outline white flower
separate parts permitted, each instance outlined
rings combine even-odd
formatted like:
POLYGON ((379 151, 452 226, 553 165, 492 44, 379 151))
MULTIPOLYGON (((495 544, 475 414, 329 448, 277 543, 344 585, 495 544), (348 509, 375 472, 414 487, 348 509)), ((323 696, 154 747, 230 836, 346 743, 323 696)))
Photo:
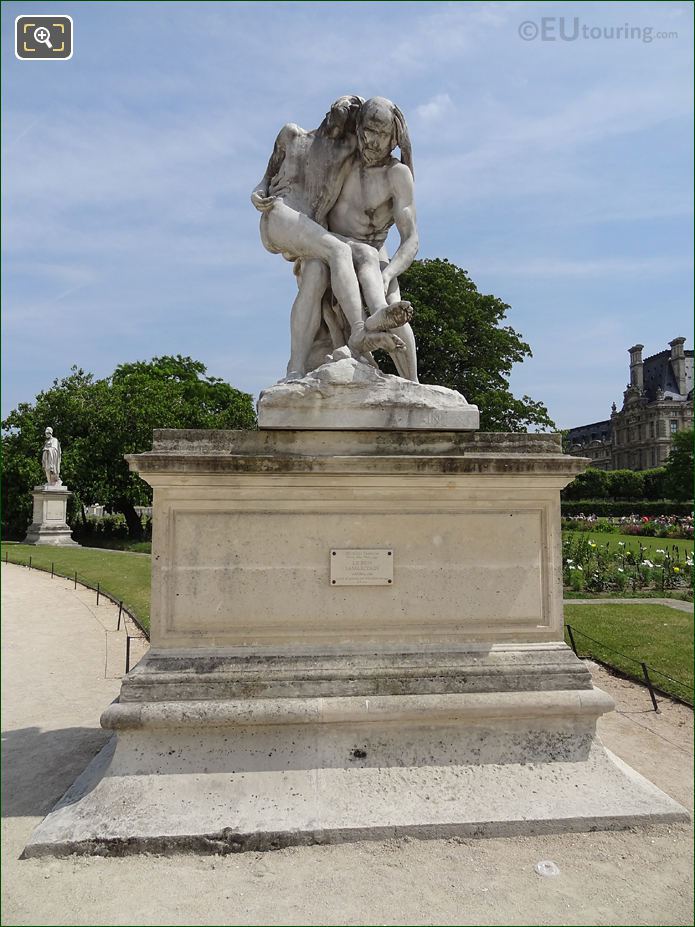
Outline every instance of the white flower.
POLYGON ((649 560, 644 560, 643 563, 644 566, 651 568, 653 568, 654 564, 649 560))
POLYGON ((568 558, 566 562, 568 563, 566 564, 573 564, 574 562, 574 560, 568 558))
POLYGON ((583 567, 580 565, 579 565, 575 568, 578 569, 576 570, 583 571, 583 567))
POLYGON ((656 553, 659 554, 665 554, 666 551, 663 549, 656 549, 656 553))
POLYGON ((620 573, 624 573, 624 569, 622 568, 618 568, 618 572, 620 573))
POLYGON ((625 542, 618 542, 618 546, 624 547, 625 546, 625 542))

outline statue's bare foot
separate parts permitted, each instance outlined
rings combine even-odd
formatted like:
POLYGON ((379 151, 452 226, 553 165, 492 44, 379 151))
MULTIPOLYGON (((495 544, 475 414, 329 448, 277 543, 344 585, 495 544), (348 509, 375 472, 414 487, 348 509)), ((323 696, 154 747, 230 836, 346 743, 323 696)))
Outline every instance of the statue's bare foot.
POLYGON ((284 383, 296 381, 302 379, 305 374, 298 370, 290 370, 286 375, 286 376, 278 381, 280 383, 284 383))
POLYGON ((407 301, 402 300, 382 308, 369 317, 365 323, 365 327, 369 332, 378 331, 386 331, 400 327, 410 321, 413 315, 413 306, 407 301))
POLYGON ((405 350, 406 345, 399 337, 388 332, 374 331, 368 331, 364 329, 350 336, 349 345, 351 349, 361 355, 379 349, 389 352, 405 350))

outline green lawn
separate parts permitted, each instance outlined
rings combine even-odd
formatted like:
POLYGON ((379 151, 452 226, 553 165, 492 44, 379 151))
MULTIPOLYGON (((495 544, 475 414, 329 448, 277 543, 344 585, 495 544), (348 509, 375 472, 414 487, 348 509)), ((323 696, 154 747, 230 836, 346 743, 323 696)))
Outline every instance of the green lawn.
POLYGON ((98 582, 102 589, 133 612, 142 626, 149 631, 150 607, 150 557, 131 553, 111 552, 93 548, 60 548, 2 543, 2 560, 8 555, 11 562, 27 564, 31 556, 33 566, 41 567, 50 571, 52 562, 56 573, 73 578, 76 570, 80 579, 95 587, 98 582))
POLYGON ((640 543, 647 557, 653 557, 657 550, 667 550, 672 556, 675 552, 673 548, 677 548, 681 556, 686 552, 692 556, 693 550, 693 540, 689 540, 643 537, 638 537, 627 535, 596 532, 576 532, 563 530, 563 538, 574 537, 585 537, 592 540, 598 544, 604 545, 608 544, 611 549, 616 549, 622 541, 626 550, 632 550, 635 554, 639 554, 640 543))
POLYGON ((643 679, 640 662, 646 662, 654 685, 687 701, 693 703, 693 614, 661 605, 578 605, 566 604, 564 608, 565 620, 577 632, 583 632, 601 643, 594 643, 579 633, 575 633, 575 640, 580 656, 592 656, 615 667, 633 678, 643 679), (685 685, 680 685, 660 675, 657 671, 668 674, 685 685))

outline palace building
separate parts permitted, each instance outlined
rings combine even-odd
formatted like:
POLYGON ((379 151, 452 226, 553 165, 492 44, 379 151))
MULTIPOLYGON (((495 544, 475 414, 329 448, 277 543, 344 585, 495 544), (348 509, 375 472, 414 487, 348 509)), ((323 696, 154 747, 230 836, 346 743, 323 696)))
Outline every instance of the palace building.
POLYGON ((613 402, 610 419, 570 429, 568 435, 569 454, 591 458, 591 466, 606 470, 624 469, 643 470, 663 465, 670 454, 672 434, 693 426, 693 381, 694 351, 684 349, 685 338, 679 337, 670 342, 669 349, 642 359, 644 345, 638 344, 629 348, 630 364, 630 381, 623 395, 623 405, 619 411, 613 402))

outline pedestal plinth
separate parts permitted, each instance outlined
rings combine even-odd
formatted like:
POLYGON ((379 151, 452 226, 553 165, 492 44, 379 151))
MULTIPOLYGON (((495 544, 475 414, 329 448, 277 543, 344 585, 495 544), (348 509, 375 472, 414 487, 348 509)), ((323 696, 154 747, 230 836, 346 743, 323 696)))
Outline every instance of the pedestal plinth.
POLYGON ((22 543, 30 545, 71 546, 80 546, 72 537, 71 530, 66 520, 67 500, 72 494, 64 484, 47 484, 34 487, 33 495, 33 520, 27 531, 27 535, 22 543))
POLYGON ((131 466, 154 487, 151 651, 124 680, 120 698, 103 713, 102 724, 118 734, 32 836, 26 855, 47 853, 267 849, 290 844, 390 836, 489 835, 606 828, 687 817, 682 807, 607 752, 596 737, 596 719, 614 706, 608 696, 592 687, 588 671, 563 642, 559 492, 586 463, 561 453, 560 436, 430 432, 233 432, 157 431, 152 452, 128 458, 131 466))

